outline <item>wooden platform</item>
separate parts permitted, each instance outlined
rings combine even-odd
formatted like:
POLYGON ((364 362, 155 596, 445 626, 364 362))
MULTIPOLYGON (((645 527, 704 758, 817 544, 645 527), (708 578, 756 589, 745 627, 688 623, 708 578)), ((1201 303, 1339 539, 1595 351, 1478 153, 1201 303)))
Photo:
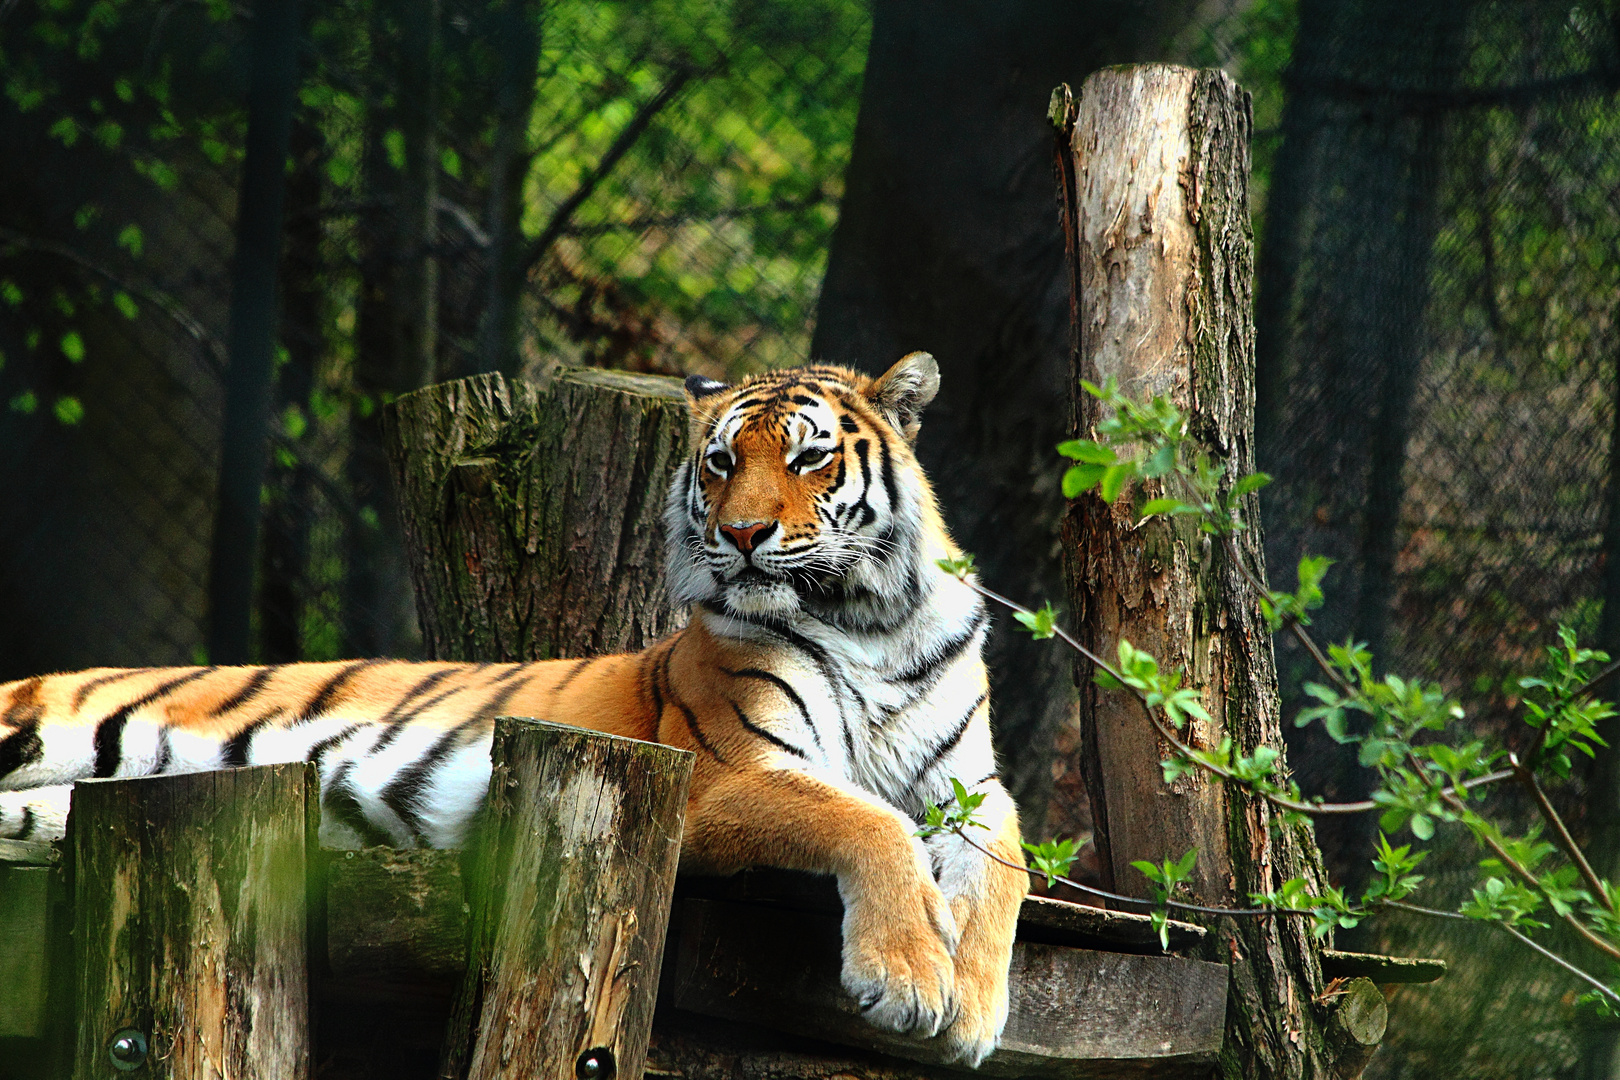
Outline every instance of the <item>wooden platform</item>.
MULTIPOLYGON (((1213 1060, 1223 1034, 1227 971, 1221 965, 1161 954, 1148 918, 1030 897, 1025 903, 1014 960, 1012 1013, 1002 1046, 978 1075, 1081 1078, 1199 1076, 1213 1060)), ((930 1044, 893 1037, 866 1025, 838 984, 841 907, 832 880, 761 869, 726 879, 683 879, 677 893, 660 993, 659 1030, 690 1039, 693 1018, 706 1018, 767 1041, 773 1031, 850 1049, 859 1061, 889 1062, 883 1075, 924 1077, 955 1073, 940 1066, 930 1044)), ((324 852, 319 871, 325 878, 323 1001, 362 1013, 372 997, 414 1001, 427 1027, 463 970, 467 916, 460 856, 456 851, 375 849, 324 852)), ((0 854, 4 947, 0 947, 0 1036, 38 1038, 45 1025, 47 876, 55 874, 50 847, 12 845, 0 854)), ((1197 944, 1205 931, 1186 923, 1170 924, 1173 950, 1197 944)))

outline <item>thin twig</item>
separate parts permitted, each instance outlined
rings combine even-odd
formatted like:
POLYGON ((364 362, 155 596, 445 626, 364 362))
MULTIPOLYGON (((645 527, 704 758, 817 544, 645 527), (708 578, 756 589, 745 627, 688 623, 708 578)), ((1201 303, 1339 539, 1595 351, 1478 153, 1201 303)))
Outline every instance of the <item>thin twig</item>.
POLYGON ((178 301, 157 288, 128 281, 109 268, 67 245, 41 238, 29 237, 0 225, 0 244, 56 255, 101 278, 115 288, 137 297, 161 311, 183 331, 201 346, 205 360, 217 375, 222 375, 227 365, 225 350, 215 337, 178 301))
MULTIPOLYGON (((1534 873, 1513 857, 1491 833, 1484 829, 1472 829, 1475 834, 1505 866, 1547 901, 1550 907, 1556 908, 1552 897, 1534 873)), ((1590 929, 1571 912, 1567 912, 1560 917, 1592 946, 1613 959, 1620 960, 1620 949, 1590 929)), ((1468 808, 1454 795, 1441 795, 1442 801, 1446 802, 1460 818, 1466 818, 1469 813, 1468 808)))
POLYGON ((1532 769, 1510 755, 1510 761, 1515 767, 1519 780, 1530 792, 1544 819, 1552 829, 1556 841, 1565 854, 1576 867, 1596 898, 1606 907, 1613 906, 1608 886, 1596 873, 1549 799, 1532 769))
MULTIPOLYGON (((1268 907, 1240 909, 1190 904, 1173 900, 1158 901, 1122 895, 1081 883, 1062 875, 1052 875, 1051 881, 1062 883, 1082 892, 1115 902, 1150 908, 1165 906, 1197 913, 1238 917, 1254 917, 1283 914, 1312 914, 1306 910, 1268 907)), ((1045 879, 1046 874, 1003 858, 976 842, 957 826, 950 830, 971 846, 994 861, 1006 867, 1023 871, 1036 878, 1045 879)))
MULTIPOLYGON (((1153 712, 1139 692, 1125 684, 1122 673, 1074 638, 1064 628, 1053 626, 1055 636, 1123 685, 1140 704, 1150 724, 1178 752, 1194 760, 1198 766, 1221 777, 1252 788, 1252 784, 1231 771, 1209 761, 1194 758, 1195 749, 1186 743, 1153 712)), ((1314 815, 1363 813, 1378 809, 1378 805, 1370 800, 1348 803, 1309 803, 1266 792, 1256 793, 1279 807, 1296 812, 1314 815)), ((959 579, 979 594, 1014 611, 1033 614, 1028 608, 966 577, 959 579)), ((1512 770, 1502 770, 1463 783, 1456 788, 1446 788, 1447 792, 1466 790, 1512 777, 1512 770)))
POLYGON ((656 116, 694 76, 709 73, 682 66, 657 93, 640 107, 593 169, 582 179, 576 190, 557 206, 549 221, 523 255, 520 268, 525 273, 541 259, 569 225, 574 214, 639 139, 656 116))

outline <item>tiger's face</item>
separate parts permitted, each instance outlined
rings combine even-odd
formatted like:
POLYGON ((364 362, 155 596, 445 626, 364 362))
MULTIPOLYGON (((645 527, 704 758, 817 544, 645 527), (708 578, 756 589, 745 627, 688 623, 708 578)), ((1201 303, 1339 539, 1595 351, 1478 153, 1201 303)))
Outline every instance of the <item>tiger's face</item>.
POLYGON ((927 353, 912 353, 877 380, 840 367, 814 366, 757 376, 733 387, 694 376, 686 381, 693 418, 692 455, 674 478, 667 515, 671 577, 677 600, 709 603, 740 616, 785 618, 806 609, 821 610, 876 599, 905 585, 905 562, 913 562, 922 506, 917 492, 926 487, 911 449, 921 412, 938 388, 937 364, 927 353))

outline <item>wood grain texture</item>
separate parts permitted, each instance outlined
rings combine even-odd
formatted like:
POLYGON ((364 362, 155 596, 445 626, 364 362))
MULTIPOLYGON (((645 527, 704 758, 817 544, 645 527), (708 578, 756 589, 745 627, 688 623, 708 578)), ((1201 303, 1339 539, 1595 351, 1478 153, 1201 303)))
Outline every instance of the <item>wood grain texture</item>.
MULTIPOLYGON (((1189 415, 1189 429, 1229 478, 1253 471, 1252 245, 1247 196, 1250 98, 1223 73, 1144 64, 1103 70, 1087 80, 1077 98, 1072 203, 1079 320, 1074 399, 1077 432, 1087 438, 1100 418, 1098 402, 1077 385, 1114 378, 1125 393, 1139 399, 1162 393, 1189 415)), ((1230 737, 1238 753, 1264 745, 1282 751, 1272 645, 1253 590, 1219 544, 1213 544, 1185 519, 1135 521, 1135 500, 1161 494, 1155 483, 1108 506, 1093 492, 1073 502, 1065 529, 1071 597, 1083 641, 1102 656, 1114 657, 1122 639, 1155 655, 1164 670, 1184 669, 1214 721, 1193 721, 1187 738, 1205 748, 1230 737)), ((1163 784, 1159 764, 1166 750, 1127 692, 1100 690, 1083 664, 1080 671, 1082 754, 1106 886, 1143 896, 1147 882, 1129 864, 1200 851, 1190 890, 1198 902, 1231 906, 1296 876, 1321 881, 1320 857, 1308 829, 1278 823, 1269 805, 1196 770, 1172 785, 1163 784)), ((1222 1074, 1261 1080, 1323 1076, 1332 1056, 1323 1041, 1319 949, 1303 919, 1221 921, 1205 946, 1205 957, 1234 965, 1222 1074)), ((1237 538, 1238 557, 1263 575, 1257 498, 1250 494, 1240 506, 1246 520, 1257 525, 1237 538)))
POLYGON ((664 591, 661 517, 670 480, 684 453, 689 421, 678 379, 585 369, 565 372, 544 387, 489 374, 427 388, 400 398, 387 409, 385 432, 399 497, 427 652, 431 659, 521 661, 638 650, 685 622, 664 591))
POLYGON ((1425 983, 1436 981, 1444 976, 1448 966, 1446 960, 1435 958, 1414 958, 1327 949, 1322 950, 1322 967, 1324 975, 1329 978, 1366 978, 1378 984, 1425 983))
POLYGON ((581 1055, 596 1047, 611 1051, 619 1077, 638 1077, 643 1067, 657 987, 692 765, 690 752, 558 725, 505 717, 497 719, 487 824, 478 858, 468 970, 446 1040, 440 1075, 475 1080, 498 1077, 572 1078, 581 1055))
POLYGON ((0 1038, 39 1038, 45 1034, 48 948, 46 932, 50 868, 32 865, 0 864, 0 1038))
POLYGON ((309 851, 315 843, 318 785, 313 768, 300 763, 148 778, 82 781, 73 790, 68 833, 74 880, 74 942, 79 994, 73 1073, 76 1080, 112 1077, 107 1043, 123 1027, 144 1032, 151 1048, 140 1076, 178 1080, 300 1080, 310 1074, 306 894, 309 851))
POLYGON ((414 981, 458 978, 465 971, 468 916, 458 850, 373 848, 320 853, 325 862, 327 955, 333 976, 414 981))
POLYGON ((1385 1033, 1388 1016, 1387 1004, 1377 985, 1367 978, 1354 978, 1344 985, 1333 1001, 1333 1010, 1327 1026, 1329 1044, 1335 1050, 1334 1073, 1335 1080, 1357 1080, 1370 1062, 1385 1033))
MULTIPOLYGON (((1001 1046, 979 1069, 979 1075, 1013 1077, 1195 1076, 1207 1072, 1221 1044, 1227 975, 1222 965, 1170 957, 1094 951, 1020 941, 1014 948, 1011 1013, 1001 1046)), ((678 951, 666 989, 673 1007, 700 1015, 750 1023, 938 1066, 939 1059, 932 1042, 906 1039, 871 1028, 839 985, 840 925, 835 916, 721 901, 690 899, 681 902, 678 951)))

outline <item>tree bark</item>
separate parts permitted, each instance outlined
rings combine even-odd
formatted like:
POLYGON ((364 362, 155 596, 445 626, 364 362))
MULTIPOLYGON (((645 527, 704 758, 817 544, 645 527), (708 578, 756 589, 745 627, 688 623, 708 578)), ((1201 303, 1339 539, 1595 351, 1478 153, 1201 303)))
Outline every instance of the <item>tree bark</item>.
POLYGON ((251 32, 252 70, 248 96, 248 124, 237 209, 236 244, 231 273, 231 305, 227 341, 229 363, 224 382, 225 397, 219 478, 210 558, 208 640, 209 657, 216 663, 233 664, 249 662, 253 579, 258 560, 262 488, 268 465, 268 436, 272 365, 277 325, 277 276, 285 192, 285 168, 297 79, 298 14, 296 0, 257 0, 251 32))
POLYGON ((119 1060, 154 1078, 299 1080, 310 1075, 306 897, 308 858, 316 843, 318 784, 313 768, 301 763, 157 777, 81 782, 73 791, 69 830, 74 888, 74 938, 80 993, 73 1075, 78 1080, 112 1077, 119 1060))
POLYGON ((433 221, 437 189, 437 72, 433 59, 437 48, 438 0, 410 0, 399 5, 374 7, 370 29, 375 68, 392 75, 392 86, 369 86, 362 157, 363 184, 367 200, 386 210, 372 210, 362 219, 361 294, 359 302, 349 454, 345 473, 358 512, 346 530, 347 563, 342 598, 343 649, 350 656, 395 655, 410 635, 407 566, 381 426, 381 409, 388 400, 429 384, 435 372, 437 284, 433 221), (399 169, 390 160, 384 136, 396 127, 402 136, 403 160, 399 169))
POLYGON ((520 370, 521 293, 527 279, 523 228, 523 187, 532 159, 527 140, 534 99, 540 50, 541 6, 538 0, 501 0, 486 14, 492 31, 490 40, 499 58, 495 92, 495 135, 491 155, 486 229, 489 238, 485 308, 480 331, 478 371, 512 374, 520 370))
MULTIPOLYGON (((316 366, 325 353, 321 202, 327 157, 323 135, 301 118, 293 124, 290 143, 291 170, 287 177, 288 216, 285 247, 281 263, 282 335, 287 356, 277 375, 276 405, 283 418, 295 415, 307 424, 316 366)), ((308 582, 308 564, 313 492, 308 468, 295 457, 272 460, 264 516, 264 534, 258 584, 259 660, 267 664, 301 660, 302 617, 308 582)), ((295 441, 296 431, 283 424, 285 436, 295 441)))
MULTIPOLYGON (((1111 376, 1133 397, 1166 395, 1190 416, 1190 430, 1231 477, 1252 471, 1253 333, 1251 317, 1252 249, 1247 197, 1249 97, 1220 72, 1142 65, 1099 72, 1081 88, 1074 138, 1080 330, 1074 377, 1100 384, 1111 376)), ((1237 753, 1282 746, 1271 643, 1254 594, 1221 545, 1212 545, 1182 518, 1134 524, 1133 494, 1107 506, 1093 492, 1072 504, 1067 524, 1069 575, 1083 642, 1110 659, 1123 639, 1155 655, 1164 670, 1184 669, 1214 720, 1194 723, 1187 736, 1197 746, 1212 746, 1230 736, 1237 753)), ((1084 756, 1104 879, 1115 889, 1145 896, 1145 880, 1129 864, 1200 851, 1189 892, 1198 903, 1247 906, 1249 893, 1272 891, 1291 876, 1320 880, 1319 856, 1308 828, 1284 825, 1265 802, 1198 772, 1167 787, 1160 781, 1161 744, 1131 696, 1098 688, 1083 664, 1079 673, 1084 756)), ((1232 977, 1221 1073, 1232 1078, 1319 1078, 1332 1065, 1315 999, 1323 989, 1317 945, 1302 919, 1220 919, 1206 957, 1231 963, 1232 977)), ((1235 538, 1239 557, 1263 573, 1256 501, 1251 495, 1242 509, 1253 527, 1235 538)), ((1101 418, 1095 400, 1075 390, 1079 432, 1087 435, 1101 418)))
MULTIPOLYGON (((1075 4, 1056 0, 951 0, 927 5, 879 0, 844 197, 818 310, 811 355, 877 372, 913 348, 932 351, 942 370, 941 392, 925 416, 918 448, 956 540, 975 555, 987 585, 1034 602, 1063 593, 1057 530, 1062 510, 1054 445, 1063 438, 1068 315, 1062 240, 1054 226, 1049 131, 1040 120, 1053 85, 1078 82, 1101 65, 1155 56, 1195 8, 1189 1, 1075 4)), ((997 738, 1007 784, 1018 801, 1026 835, 1085 832, 1084 810, 1057 805, 1050 817, 1054 735, 1073 722, 1074 700, 1067 660, 1007 620, 996 620, 987 649, 997 738)))
POLYGON ((670 480, 685 451, 688 418, 678 379, 593 370, 564 373, 545 388, 491 374, 431 387, 401 399, 388 412, 389 450, 399 491, 426 649, 433 658, 491 661, 532 660, 638 650, 685 622, 664 591, 662 513, 670 480))
POLYGON ((449 1029, 439 1075, 445 1077, 640 1077, 644 1066, 677 864, 692 763, 691 752, 554 724, 502 717, 496 727, 487 825, 478 856, 468 970, 449 1029))

